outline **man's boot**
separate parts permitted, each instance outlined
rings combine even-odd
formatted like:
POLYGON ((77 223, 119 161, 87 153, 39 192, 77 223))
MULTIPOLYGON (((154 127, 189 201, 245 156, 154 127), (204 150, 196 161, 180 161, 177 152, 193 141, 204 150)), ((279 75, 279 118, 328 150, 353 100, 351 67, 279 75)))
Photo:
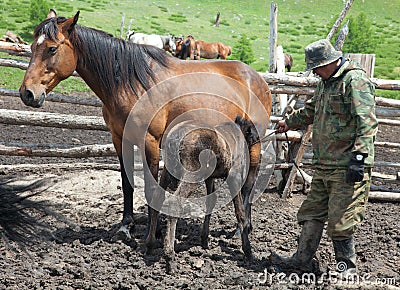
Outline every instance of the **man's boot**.
POLYGON ((343 240, 333 240, 334 251, 335 253, 335 257, 337 264, 336 269, 337 267, 337 272, 341 273, 344 278, 349 275, 353 275, 357 273, 356 260, 356 256, 353 237, 343 240))
POLYGON ((315 220, 305 221, 302 227, 301 233, 299 238, 297 251, 293 256, 289 258, 280 256, 273 252, 270 257, 270 262, 277 267, 279 271, 289 271, 305 273, 311 273, 319 270, 313 265, 313 259, 316 252, 318 248, 322 235, 324 223, 315 220))

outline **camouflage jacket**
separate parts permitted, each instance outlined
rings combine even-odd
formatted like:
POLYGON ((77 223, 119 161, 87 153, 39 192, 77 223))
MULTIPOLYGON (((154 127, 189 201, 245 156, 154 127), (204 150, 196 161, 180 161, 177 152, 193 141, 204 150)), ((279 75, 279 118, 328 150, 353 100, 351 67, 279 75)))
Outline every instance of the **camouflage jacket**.
POLYGON ((354 152, 358 152, 368 156, 365 160, 365 166, 372 166, 374 159, 374 142, 378 124, 375 114, 375 109, 374 86, 366 75, 364 71, 352 61, 347 60, 337 72, 327 80, 319 82, 313 97, 306 102, 304 107, 287 118, 286 122, 290 129, 297 129, 307 125, 313 124, 312 140, 313 148, 313 164, 322 167, 347 167, 348 163, 354 152))

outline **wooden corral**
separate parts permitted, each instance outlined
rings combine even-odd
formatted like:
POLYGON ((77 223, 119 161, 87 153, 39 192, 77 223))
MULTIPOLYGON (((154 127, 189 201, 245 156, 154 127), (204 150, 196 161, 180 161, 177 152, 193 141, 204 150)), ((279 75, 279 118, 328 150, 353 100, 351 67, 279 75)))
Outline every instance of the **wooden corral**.
MULTIPOLYGON (((0 109, 0 123, 15 125, 40 126, 49 127, 74 128, 89 130, 108 130, 102 117, 77 116, 51 113, 0 109)), ((30 156, 78 158, 113 156, 115 152, 112 144, 100 145, 86 145, 70 148, 57 148, 53 143, 46 146, 35 144, 9 144, 2 142, 0 146, 0 155, 17 156, 30 156)), ((269 85, 273 94, 286 94, 290 97, 285 111, 297 109, 302 106, 304 97, 313 95, 318 78, 305 76, 301 73, 280 74, 274 73, 260 73, 269 85), (303 98, 295 98, 302 95, 303 98)), ((388 124, 394 126, 400 126, 400 101, 376 97, 377 113, 379 124, 388 124)), ((59 102, 90 106, 101 106, 101 102, 95 98, 85 98, 61 95, 51 92, 47 97, 47 101, 59 102)), ((53 165, 67 170, 86 167, 104 169, 105 167, 117 170, 119 166, 115 164, 108 165, 92 163, 82 164, 66 164, 53 165)), ((400 90, 400 81, 394 80, 384 80, 373 78, 376 88, 387 90, 400 90)), ((18 46, 0 43, 0 50, 21 55, 29 55, 29 46, 22 45, 18 46)), ((5 66, 26 70, 27 62, 5 58, 0 58, 0 66, 5 66)), ((19 166, 1 165, 0 171, 7 172, 28 170, 41 165, 29 164, 24 164, 19 166)), ((400 183, 398 176, 389 176, 376 172, 373 179, 400 183)), ((399 194, 389 193, 381 193, 376 193, 376 197, 385 200, 400 200, 399 194)), ((307 137, 303 137, 303 131, 289 131, 289 141, 299 141, 307 137)), ((385 142, 376 142, 375 146, 399 150, 400 144, 385 142)), ((0 96, 19 97, 18 91, 0 88, 0 96)), ((294 161, 306 168, 310 163, 310 156, 306 154, 294 161)), ((394 168, 400 168, 400 164, 384 162, 377 160, 377 164, 394 168)), ((293 162, 274 165, 277 170, 293 167, 293 162)), ((282 118, 279 114, 271 117, 273 124, 282 118)), ((286 137, 279 133, 275 140, 286 141, 286 137)), ((142 167, 138 164, 134 167, 138 169, 142 167)), ((371 193, 372 199, 375 193, 371 193)))

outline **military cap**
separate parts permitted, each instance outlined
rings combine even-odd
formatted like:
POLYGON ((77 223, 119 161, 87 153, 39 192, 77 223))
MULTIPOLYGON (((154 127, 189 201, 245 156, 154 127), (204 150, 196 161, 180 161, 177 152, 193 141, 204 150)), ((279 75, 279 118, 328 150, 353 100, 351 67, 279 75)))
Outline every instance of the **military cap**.
POLYGON ((306 71, 329 64, 342 57, 342 51, 337 51, 327 39, 323 39, 309 44, 305 49, 306 71))

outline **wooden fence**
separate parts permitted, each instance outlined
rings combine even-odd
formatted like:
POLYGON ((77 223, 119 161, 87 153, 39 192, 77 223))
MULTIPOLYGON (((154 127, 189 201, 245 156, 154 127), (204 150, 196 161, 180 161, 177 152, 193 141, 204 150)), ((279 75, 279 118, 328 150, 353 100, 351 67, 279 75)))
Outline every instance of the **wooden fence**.
MULTIPOLYGON (((14 125, 22 125, 52 127, 92 130, 108 130, 103 118, 91 116, 79 116, 63 114, 0 109, 0 123, 14 125)), ((94 157, 115 156, 115 151, 112 144, 100 145, 87 145, 69 148, 60 148, 50 144, 44 148, 43 145, 31 144, 0 143, 0 155, 17 156, 30 156, 76 158, 94 157)), ((268 84, 273 94, 286 94, 296 96, 311 96, 319 79, 314 77, 303 77, 301 73, 293 74, 259 73, 268 84)), ((376 97, 378 122, 382 125, 400 126, 400 111, 400 101, 376 97)), ((58 102, 89 106, 101 106, 100 99, 89 97, 85 98, 61 95, 54 93, 50 93, 45 100, 49 101, 58 102)), ((27 56, 31 54, 28 46, 4 43, 0 42, 0 51, 27 56)), ((391 90, 400 90, 400 80, 385 80, 374 78, 372 80, 378 89, 391 90)), ((114 164, 108 166, 103 164, 83 163, 75 164, 58 164, 53 166, 66 169, 87 167, 102 168, 118 169, 118 165, 114 164)), ((28 62, 5 58, 0 58, 0 66, 27 69, 28 62)), ((373 178, 390 182, 400 183, 400 175, 389 175, 374 173, 373 178)), ((0 166, 0 171, 5 171, 32 169, 34 164, 11 166, 4 165, 0 166)), ((400 144, 387 142, 376 142, 374 146, 400 150, 400 144)), ((18 91, 0 88, 0 96, 19 97, 18 91)), ((294 131, 289 131, 289 141, 300 141, 303 136, 302 132, 294 131)), ((288 102, 287 110, 293 110, 302 106, 302 101, 293 99, 288 102)), ((376 166, 388 166, 394 168, 400 168, 400 164, 376 160, 376 166)), ((306 154, 301 160, 303 166, 309 165, 310 156, 306 154)), ((294 164, 276 164, 276 169, 289 168, 294 164)), ((285 141, 286 137, 278 133, 277 140, 285 141)), ((279 116, 272 116, 271 121, 276 122, 282 118, 279 116)), ((391 196, 384 199, 391 199, 391 196)))

